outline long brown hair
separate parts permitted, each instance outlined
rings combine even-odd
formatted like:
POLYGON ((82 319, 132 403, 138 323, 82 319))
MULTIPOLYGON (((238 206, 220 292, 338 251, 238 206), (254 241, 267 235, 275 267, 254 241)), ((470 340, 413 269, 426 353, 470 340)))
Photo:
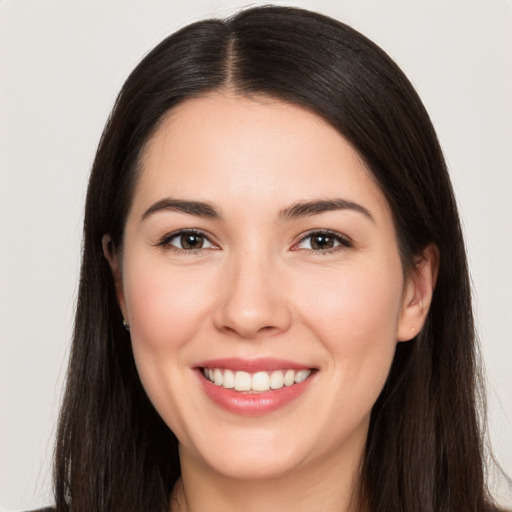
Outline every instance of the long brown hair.
POLYGON ((361 471, 360 498, 374 512, 479 512, 492 510, 485 485, 479 410, 483 404, 480 393, 469 280, 459 218, 442 152, 428 115, 414 89, 399 68, 379 47, 351 28, 325 16, 295 8, 259 7, 246 10, 226 20, 207 20, 190 25, 164 40, 143 59, 124 84, 101 138, 89 183, 85 214, 83 256, 74 334, 67 384, 60 420, 55 461, 55 489, 57 511, 168 511, 171 491, 181 472, 176 439, 149 402, 136 371, 129 337, 123 328, 110 270, 102 252, 102 235, 109 234, 116 249, 122 248, 124 226, 137 178, 140 153, 165 113, 187 98, 227 88, 242 95, 266 94, 307 108, 332 124, 354 147, 366 163, 386 197, 394 218, 405 271, 428 244, 436 244, 440 253, 439 276, 425 327, 412 342, 398 345, 389 378, 373 409, 361 471))

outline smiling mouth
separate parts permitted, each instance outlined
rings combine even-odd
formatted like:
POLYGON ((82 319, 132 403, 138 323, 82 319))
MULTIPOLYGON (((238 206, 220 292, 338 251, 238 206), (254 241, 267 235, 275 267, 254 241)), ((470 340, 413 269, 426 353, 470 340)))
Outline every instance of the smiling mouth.
POLYGON ((302 369, 298 370, 290 369, 286 369, 271 371, 259 371, 255 373, 251 373, 243 371, 234 371, 229 369, 204 367, 200 369, 205 379, 219 387, 236 391, 243 393, 262 393, 287 387, 291 387, 304 381, 311 375, 314 369, 302 369))

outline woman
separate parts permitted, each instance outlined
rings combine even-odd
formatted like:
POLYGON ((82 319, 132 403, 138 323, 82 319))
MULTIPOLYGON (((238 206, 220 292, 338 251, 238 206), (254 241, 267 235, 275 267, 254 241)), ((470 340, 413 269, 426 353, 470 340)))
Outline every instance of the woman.
POLYGON ((441 151, 426 111, 407 79, 383 51, 349 27, 317 14, 290 8, 265 7, 246 10, 230 19, 198 22, 167 38, 142 61, 125 83, 101 140, 89 184, 84 229, 84 249, 73 346, 59 429, 55 463, 56 510, 280 510, 287 506, 300 510, 428 511, 495 510, 486 491, 477 403, 478 383, 468 274, 458 215, 441 151))

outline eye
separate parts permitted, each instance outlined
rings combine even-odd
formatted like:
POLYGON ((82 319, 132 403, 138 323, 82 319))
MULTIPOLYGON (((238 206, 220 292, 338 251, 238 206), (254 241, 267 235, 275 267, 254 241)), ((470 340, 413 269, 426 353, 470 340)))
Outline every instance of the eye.
POLYGON ((204 233, 192 230, 181 230, 167 235, 160 241, 158 245, 166 247, 170 246, 175 249, 183 251, 195 251, 203 249, 213 249, 217 248, 204 233))
POLYGON ((309 233, 309 234, 301 239, 299 243, 294 246, 294 249, 302 249, 320 252, 328 252, 336 249, 345 247, 346 248, 352 247, 352 242, 347 238, 341 234, 329 231, 317 231, 309 233))

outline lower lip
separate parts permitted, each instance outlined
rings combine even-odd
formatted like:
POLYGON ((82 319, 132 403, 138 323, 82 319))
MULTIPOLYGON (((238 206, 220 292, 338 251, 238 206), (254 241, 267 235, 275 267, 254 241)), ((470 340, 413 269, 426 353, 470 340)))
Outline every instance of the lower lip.
POLYGON ((204 377, 201 369, 197 369, 197 373, 206 394, 212 401, 222 408, 232 413, 244 416, 260 416, 274 411, 284 407, 298 398, 306 391, 313 379, 314 374, 310 375, 306 380, 289 386, 285 386, 279 389, 265 392, 252 393, 246 392, 239 392, 232 389, 227 389, 221 386, 216 385, 204 377))

